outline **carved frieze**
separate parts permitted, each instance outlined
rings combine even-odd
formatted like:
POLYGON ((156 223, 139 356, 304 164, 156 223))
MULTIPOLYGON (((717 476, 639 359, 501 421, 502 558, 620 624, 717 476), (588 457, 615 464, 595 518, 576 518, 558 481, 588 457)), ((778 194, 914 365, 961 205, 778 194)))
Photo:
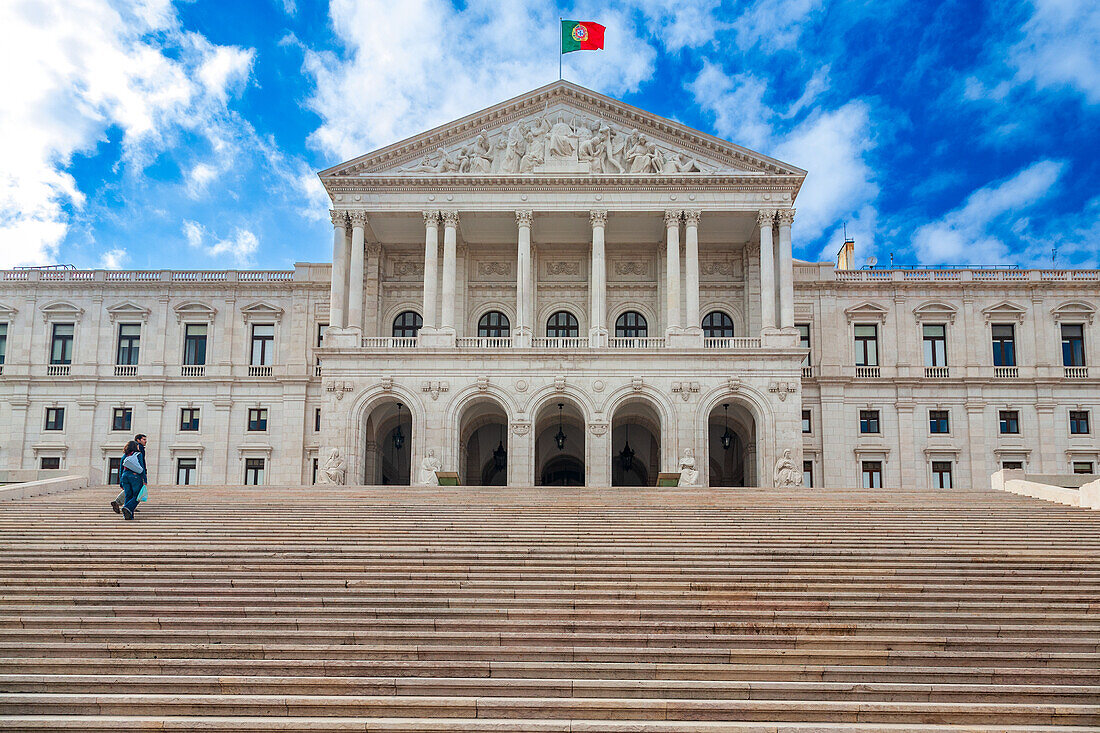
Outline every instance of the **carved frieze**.
POLYGON ((585 279, 586 269, 579 260, 547 259, 541 262, 541 271, 540 279, 551 281, 580 281, 585 279))
POLYGON ((424 265, 422 261, 411 260, 407 259, 396 259, 390 261, 390 275, 396 279, 409 279, 422 278, 424 273, 424 265))
POLYGON ((704 281, 725 281, 742 279, 741 263, 732 259, 720 258, 716 259, 700 259, 700 279, 704 281))
POLYGON ((510 262, 492 260, 490 261, 478 261, 476 270, 477 274, 480 279, 488 279, 492 280, 511 279, 513 276, 513 264, 510 262))
POLYGON ((628 257, 620 257, 611 259, 610 275, 612 280, 625 281, 642 281, 653 280, 653 272, 650 259, 639 259, 628 257))

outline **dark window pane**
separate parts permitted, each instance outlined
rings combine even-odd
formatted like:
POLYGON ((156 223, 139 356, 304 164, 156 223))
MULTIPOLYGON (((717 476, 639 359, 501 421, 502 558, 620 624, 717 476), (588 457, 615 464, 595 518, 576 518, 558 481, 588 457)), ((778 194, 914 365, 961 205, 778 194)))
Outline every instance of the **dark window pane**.
POLYGON ((481 316, 478 323, 478 337, 484 337, 495 338, 508 337, 510 334, 510 322, 506 315, 498 311, 491 311, 481 316))
POLYGON ((644 338, 648 336, 648 325, 644 316, 636 311, 627 311, 619 316, 616 321, 615 327, 616 331, 616 337, 625 338, 644 338))
POLYGON ((705 316, 703 320, 702 325, 705 337, 712 338, 730 338, 734 337, 734 325, 731 317, 724 312, 718 311, 712 311, 705 316))
POLYGON ((407 338, 417 336, 418 332, 423 324, 422 316, 414 311, 405 311, 398 315, 393 324, 392 333, 393 337, 407 338))
POLYGON ((572 313, 565 311, 558 311, 551 316, 547 321, 546 336, 552 338, 575 337, 579 337, 579 325, 577 319, 572 313))

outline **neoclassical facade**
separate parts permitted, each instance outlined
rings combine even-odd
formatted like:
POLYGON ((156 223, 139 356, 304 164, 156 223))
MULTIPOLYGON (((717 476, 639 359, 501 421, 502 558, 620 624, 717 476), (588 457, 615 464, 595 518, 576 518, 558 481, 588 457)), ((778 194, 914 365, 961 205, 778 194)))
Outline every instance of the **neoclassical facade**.
POLYGON ((1100 403, 1096 311, 1100 298, 1100 271, 996 269, 852 269, 848 243, 838 264, 793 261, 791 230, 804 171, 566 82, 558 82, 320 173, 332 201, 333 264, 298 264, 293 271, 92 271, 35 269, 0 272, 0 468, 90 468, 94 480, 109 480, 122 445, 136 431, 151 435, 150 465, 155 483, 404 484, 435 481, 438 471, 454 473, 463 485, 654 485, 662 472, 698 485, 981 486, 1002 465, 1046 473, 1095 472, 1100 459, 1095 423, 1100 403))

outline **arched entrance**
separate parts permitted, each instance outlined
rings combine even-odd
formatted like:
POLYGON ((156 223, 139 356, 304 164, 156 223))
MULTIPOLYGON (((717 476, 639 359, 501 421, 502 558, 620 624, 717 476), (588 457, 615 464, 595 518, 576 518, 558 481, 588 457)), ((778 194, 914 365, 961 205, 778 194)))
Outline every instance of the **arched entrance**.
POLYGON ((612 417, 611 472, 613 486, 655 486, 660 468, 660 447, 661 425, 659 413, 650 402, 644 398, 628 399, 616 407, 612 417))
POLYGON ((753 415, 743 404, 731 400, 719 404, 710 412, 708 420, 708 461, 710 486, 758 486, 756 472, 756 424, 753 415))
POLYGON ((374 485, 411 485, 411 473, 412 419, 408 407, 397 400, 386 400, 374 406, 368 415, 364 429, 365 442, 364 449, 364 473, 366 483, 374 485))
POLYGON ((503 406, 493 398, 484 397, 473 400, 464 406, 460 419, 458 461, 461 485, 502 486, 507 485, 508 418, 503 406))
POLYGON ((545 403, 539 410, 535 420, 535 485, 583 486, 585 482, 585 422, 582 410, 574 403, 565 397, 545 403))

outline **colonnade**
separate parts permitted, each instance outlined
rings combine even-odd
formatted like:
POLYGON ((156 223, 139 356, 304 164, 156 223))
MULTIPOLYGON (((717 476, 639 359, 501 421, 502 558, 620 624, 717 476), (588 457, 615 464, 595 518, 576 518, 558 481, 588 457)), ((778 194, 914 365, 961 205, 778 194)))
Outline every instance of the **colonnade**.
MULTIPOLYGON (((674 343, 683 335, 683 346, 700 337, 699 210, 668 210, 664 212, 666 271, 665 335, 674 343), (680 244, 681 226, 683 230, 684 248, 680 244), (681 277, 681 258, 685 269, 681 277)), ((757 211, 760 252, 760 331, 794 327, 792 238, 793 208, 757 211)), ((456 334, 455 302, 458 211, 423 211, 425 230, 423 306, 423 334, 456 334), (443 225, 442 279, 439 260, 439 225, 443 225)), ((334 227, 333 270, 330 298, 330 327, 363 329, 364 235, 368 216, 362 211, 330 211, 334 227)), ((532 210, 515 211, 517 230, 517 323, 513 330, 515 346, 530 346, 534 335, 535 291, 531 244, 532 210)), ((605 231, 609 212, 605 210, 590 211, 591 228, 590 275, 590 346, 606 346, 609 333, 607 321, 607 285, 605 231)))

